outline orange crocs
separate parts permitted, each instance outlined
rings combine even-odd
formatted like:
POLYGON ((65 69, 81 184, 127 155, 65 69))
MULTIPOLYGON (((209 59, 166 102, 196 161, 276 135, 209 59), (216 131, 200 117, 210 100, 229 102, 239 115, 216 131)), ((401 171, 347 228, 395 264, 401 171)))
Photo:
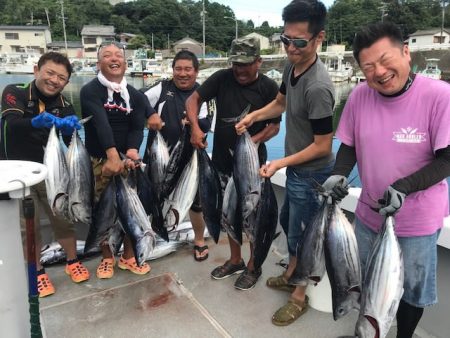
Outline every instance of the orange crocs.
POLYGON ((37 275, 37 286, 39 294, 39 297, 42 298, 51 295, 55 293, 55 289, 48 276, 47 273, 45 273, 37 275))
POLYGON ((131 257, 129 260, 124 259, 121 255, 118 265, 119 268, 125 270, 129 270, 134 273, 139 275, 143 275, 148 273, 151 269, 150 265, 144 262, 141 267, 138 266, 136 262, 135 257, 131 257))
POLYGON ((90 276, 89 273, 87 269, 81 262, 78 261, 71 264, 66 264, 65 271, 66 274, 70 275, 71 278, 73 282, 78 283, 88 280, 90 276))
POLYGON ((97 269, 96 274, 98 278, 103 279, 108 279, 113 277, 114 271, 114 265, 115 263, 114 258, 103 258, 100 264, 97 269))

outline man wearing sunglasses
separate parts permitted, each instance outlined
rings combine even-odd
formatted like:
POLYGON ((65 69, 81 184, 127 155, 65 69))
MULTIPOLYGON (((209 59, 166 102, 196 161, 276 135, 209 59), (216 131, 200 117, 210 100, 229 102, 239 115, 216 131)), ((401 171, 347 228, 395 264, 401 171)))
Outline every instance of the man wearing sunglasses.
POLYGON ((325 36, 324 28, 326 15, 326 9, 322 2, 314 0, 294 0, 283 9, 284 31, 280 38, 284 44, 288 59, 284 70, 282 83, 277 98, 263 108, 248 116, 235 126, 238 133, 242 133, 254 123, 258 121, 279 116, 286 110, 286 128, 285 157, 272 161, 261 168, 260 173, 263 177, 270 177, 281 168, 286 168, 286 191, 285 200, 280 215, 280 223, 287 237, 289 256, 289 264, 287 269, 281 276, 268 278, 266 285, 272 288, 292 292, 289 301, 272 316, 272 323, 280 326, 289 325, 302 315, 308 309, 308 300, 306 296, 306 282, 295 279, 295 269, 297 261, 297 244, 301 242, 303 230, 318 210, 319 202, 314 185, 318 182, 324 182, 330 174, 334 163, 334 156, 331 150, 333 130, 332 125, 332 118, 334 102, 334 88, 326 69, 316 53, 325 36))
MULTIPOLYGON (((208 78, 186 101, 186 112, 191 125, 191 142, 195 148, 205 148, 204 133, 200 128, 198 114, 202 102, 216 98, 217 111, 212 159, 220 177, 223 191, 233 173, 233 158, 237 137, 233 124, 224 120, 231 118, 236 118, 250 105, 250 116, 253 111, 262 107, 275 98, 278 88, 275 82, 259 72, 262 62, 260 55, 260 46, 258 38, 244 38, 233 40, 229 60, 232 64, 231 68, 218 71, 208 78)), ((246 266, 242 258, 240 245, 229 236, 230 254, 230 259, 223 264, 214 269, 210 274, 213 279, 220 280, 236 274, 241 274, 234 284, 235 288, 241 290, 248 290, 254 287, 261 274, 261 269, 254 269, 252 251, 252 242, 250 246, 250 258, 246 266)), ((260 163, 266 163, 266 149, 263 143, 278 133, 280 117, 273 119, 269 119, 256 123, 249 131, 253 141, 259 144, 260 163)))

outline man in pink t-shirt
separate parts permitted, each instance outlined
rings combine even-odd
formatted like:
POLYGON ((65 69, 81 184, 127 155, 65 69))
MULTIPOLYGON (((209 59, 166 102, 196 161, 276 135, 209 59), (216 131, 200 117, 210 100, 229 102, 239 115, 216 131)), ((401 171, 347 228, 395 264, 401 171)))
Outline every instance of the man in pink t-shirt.
POLYGON ((423 313, 423 307, 437 303, 436 286, 436 267, 437 253, 436 242, 445 217, 449 212, 448 187, 445 179, 450 173, 450 86, 446 83, 411 73, 410 64, 411 59, 408 46, 403 44, 403 37, 398 27, 391 23, 377 23, 363 28, 355 37, 353 48, 354 56, 367 80, 353 90, 345 106, 336 135, 342 141, 332 176, 322 185, 336 201, 346 196, 346 178, 357 162, 362 185, 362 191, 356 210, 356 232, 363 273, 373 243, 386 215, 395 215, 396 231, 403 254, 405 276, 404 291, 397 313, 398 337, 411 337, 423 313))

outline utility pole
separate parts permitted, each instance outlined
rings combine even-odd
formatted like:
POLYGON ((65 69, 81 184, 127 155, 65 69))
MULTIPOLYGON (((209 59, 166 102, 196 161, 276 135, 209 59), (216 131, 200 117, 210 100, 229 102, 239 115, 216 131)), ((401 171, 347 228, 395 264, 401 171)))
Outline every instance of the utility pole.
POLYGON ((202 10, 201 15, 202 19, 202 23, 203 41, 203 58, 205 58, 205 24, 205 13, 206 15, 205 8, 205 1, 203 0, 202 3, 202 10))
POLYGON ((387 10, 387 4, 383 2, 382 2, 380 7, 379 8, 381 11, 381 22, 385 21, 384 20, 384 17, 388 15, 387 10))
POLYGON ((65 44, 65 50, 67 56, 68 54, 67 39, 65 25, 64 9, 63 4, 64 6, 64 1, 62 0, 60 0, 61 8, 61 12, 63 27, 64 40, 65 44))
POLYGON ((43 9, 45 10, 47 21, 49 29, 51 28, 51 26, 49 18, 49 13, 48 8, 43 9))
POLYGON ((442 13, 441 28, 440 43, 442 44, 444 39, 443 34, 444 27, 445 11, 445 4, 447 0, 442 0, 442 13))
POLYGON ((151 40, 152 52, 154 51, 154 37, 152 32, 151 36, 151 40))
POLYGON ((235 20, 235 37, 237 40, 238 36, 238 22, 237 18, 234 17, 224 16, 224 18, 229 19, 235 20))

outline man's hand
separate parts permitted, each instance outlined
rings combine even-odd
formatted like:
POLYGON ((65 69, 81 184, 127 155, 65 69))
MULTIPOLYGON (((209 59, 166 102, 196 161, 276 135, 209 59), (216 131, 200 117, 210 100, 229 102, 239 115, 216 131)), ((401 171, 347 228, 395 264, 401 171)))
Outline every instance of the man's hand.
POLYGON ((198 149, 202 149, 206 147, 206 141, 205 144, 203 140, 206 135, 197 125, 197 128, 192 128, 191 131, 191 137, 190 141, 194 148, 198 149))
POLYGON ((121 173, 124 169, 124 164, 119 155, 116 149, 117 148, 110 148, 106 150, 107 158, 106 162, 105 163, 102 168, 102 175, 105 176, 114 176, 121 173))
POLYGON ((239 135, 243 134, 254 122, 254 120, 252 114, 248 114, 250 115, 247 115, 240 121, 235 125, 236 133, 239 135))
POLYGON ((44 111, 37 116, 33 118, 32 117, 31 123, 34 128, 50 128, 54 125, 58 123, 61 119, 55 116, 54 115, 44 111))
POLYGON ((406 197, 406 194, 397 190, 390 185, 384 193, 383 199, 378 202, 383 206, 379 211, 382 216, 391 215, 389 216, 396 214, 402 206, 404 201, 406 197))
POLYGON ((151 115, 150 116, 147 120, 147 128, 153 130, 161 130, 164 125, 164 123, 163 121, 157 113, 155 113, 151 115))
POLYGON ((128 149, 126 153, 126 156, 127 158, 124 165, 125 165, 125 167, 132 170, 136 168, 139 164, 140 157, 137 149, 128 149))
POLYGON ((348 193, 348 186, 346 177, 342 175, 331 175, 322 185, 324 192, 321 196, 327 197, 327 201, 330 205, 333 202, 338 202, 342 200, 348 193))
POLYGON ((64 118, 59 119, 55 124, 57 128, 61 131, 62 135, 66 135, 64 136, 70 135, 75 131, 73 130, 77 130, 81 129, 81 125, 79 122, 78 117, 74 115, 71 115, 64 118))
POLYGON ((262 177, 265 177, 269 178, 273 176, 278 170, 282 168, 279 164, 279 162, 278 160, 274 160, 266 164, 261 167, 259 172, 262 177))

